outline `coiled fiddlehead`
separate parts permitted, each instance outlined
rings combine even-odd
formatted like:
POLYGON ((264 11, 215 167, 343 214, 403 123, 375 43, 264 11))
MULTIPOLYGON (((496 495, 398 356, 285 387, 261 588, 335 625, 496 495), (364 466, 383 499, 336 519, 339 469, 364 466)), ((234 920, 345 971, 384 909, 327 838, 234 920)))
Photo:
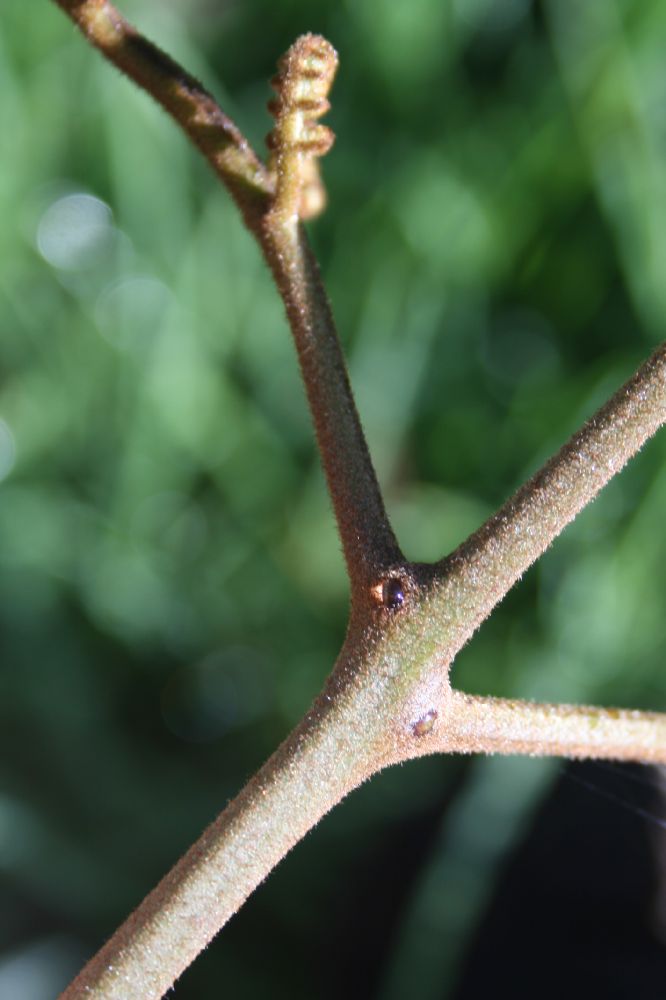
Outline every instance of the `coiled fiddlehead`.
POLYGON ((275 118, 275 127, 266 139, 271 154, 270 165, 276 174, 275 211, 307 220, 319 214, 325 206, 326 196, 319 172, 318 158, 326 154, 334 142, 334 132, 317 120, 331 108, 327 98, 338 64, 337 53, 331 44, 320 35, 306 34, 297 39, 278 64, 278 74, 270 81, 277 94, 267 107, 275 118))

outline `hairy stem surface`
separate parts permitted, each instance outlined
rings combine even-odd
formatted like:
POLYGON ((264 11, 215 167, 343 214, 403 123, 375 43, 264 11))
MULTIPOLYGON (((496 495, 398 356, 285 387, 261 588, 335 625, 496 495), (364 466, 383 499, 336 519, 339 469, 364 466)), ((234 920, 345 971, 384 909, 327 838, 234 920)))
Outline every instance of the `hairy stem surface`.
POLYGON ((312 711, 234 800, 147 897, 64 992, 60 1000, 77 1000, 88 996, 108 1000, 158 1000, 281 859, 349 789, 362 780, 363 764, 355 746, 344 747, 347 726, 338 718, 327 719, 332 707, 326 702, 312 711))
POLYGON ((269 198, 274 192, 274 182, 265 166, 257 156, 232 120, 223 112, 202 84, 165 53, 143 36, 106 0, 54 0, 81 30, 89 42, 101 51, 106 58, 156 100, 173 117, 204 155, 237 202, 249 228, 257 232, 269 198))
POLYGON ((445 752, 466 752, 471 743, 478 752, 491 753, 563 756, 573 758, 591 758, 666 763, 666 714, 617 709, 539 703, 473 696, 455 690, 452 695, 449 712, 450 725, 441 735, 440 745, 435 748, 445 752))
POLYGON ((318 209, 323 196, 312 159, 328 148, 333 137, 316 119, 327 110, 326 95, 338 56, 319 36, 304 36, 290 51, 275 86, 278 92, 273 146, 279 183, 200 84, 130 26, 107 0, 55 0, 103 54, 160 102, 207 157, 236 200, 271 267, 292 328, 352 586, 352 614, 346 643, 325 689, 295 731, 74 981, 62 998, 159 998, 291 847, 351 789, 384 765, 439 751, 555 754, 665 761, 666 717, 648 713, 541 705, 468 696, 451 690, 447 671, 455 655, 516 580, 666 419, 666 345, 493 517, 450 556, 431 566, 406 564, 389 523, 361 427, 327 298, 299 218, 318 209))
MULTIPOLYGON (((257 156, 235 124, 225 115, 201 84, 161 50, 135 30, 108 0, 55 0, 97 49, 167 110, 214 168, 239 205, 247 226, 258 240, 275 277, 292 328, 320 450, 353 589, 358 593, 402 557, 389 523, 353 397, 333 318, 314 256, 298 219, 299 172, 311 157, 299 149, 278 151, 290 198, 257 156)), ((324 126, 317 125, 304 132, 308 142, 328 133, 324 126)), ((299 178, 311 198, 312 176, 299 178)), ((281 135, 279 115, 275 132, 281 135)), ((289 79, 285 89, 297 82, 289 79)))
POLYGON ((295 342, 344 553, 352 586, 352 600, 359 600, 388 569, 404 560, 390 525, 356 408, 333 318, 318 267, 303 228, 293 216, 287 219, 270 213, 266 222, 264 248, 285 305, 295 342))
POLYGON ((545 550, 558 535, 642 446, 666 421, 666 344, 662 344, 642 366, 582 428, 475 533, 436 566, 438 581, 432 589, 432 617, 456 632, 455 647, 459 649, 523 573, 545 550))

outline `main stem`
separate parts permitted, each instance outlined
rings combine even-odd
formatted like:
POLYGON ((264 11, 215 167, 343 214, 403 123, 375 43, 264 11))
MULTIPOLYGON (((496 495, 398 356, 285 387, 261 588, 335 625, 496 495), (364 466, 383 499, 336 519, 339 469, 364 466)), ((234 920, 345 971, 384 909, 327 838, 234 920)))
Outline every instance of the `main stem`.
MULTIPOLYGON (((129 997, 158 1000, 291 848, 347 793, 386 764, 437 751, 546 754, 617 759, 644 759, 666 763, 666 715, 528 703, 474 697, 443 689, 436 704, 441 724, 434 731, 434 742, 398 721, 412 691, 404 688, 404 659, 425 662, 423 653, 410 648, 409 635, 416 621, 408 617, 381 636, 352 629, 326 687, 299 725, 233 801, 148 896, 63 993, 60 1000, 125 1000, 129 997)), ((441 674, 441 666, 434 657, 429 666, 441 674)))
POLYGON ((369 773, 369 763, 349 736, 353 722, 345 716, 350 707, 320 698, 292 734, 79 974, 59 1000, 80 1000, 90 997, 106 1000, 159 1000, 277 863, 334 804, 369 773))

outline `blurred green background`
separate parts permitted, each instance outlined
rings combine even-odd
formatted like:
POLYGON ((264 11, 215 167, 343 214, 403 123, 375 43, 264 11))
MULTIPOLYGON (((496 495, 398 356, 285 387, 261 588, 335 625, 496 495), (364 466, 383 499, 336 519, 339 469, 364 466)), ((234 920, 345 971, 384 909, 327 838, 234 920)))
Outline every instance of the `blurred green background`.
MULTIPOLYGON (((52 998, 289 731, 320 687, 343 637, 348 600, 344 570, 281 303, 225 192, 166 115, 92 51, 53 3, 3 0, 0 21, 0 649, 0 998, 52 998)), ((666 7, 657 0, 502 0, 324 0, 169 0, 125 0, 122 12, 203 80, 258 146, 272 125, 265 107, 276 60, 299 32, 322 31, 340 51, 341 64, 328 121, 339 137, 324 165, 330 208, 311 228, 349 360, 353 384, 391 516, 408 557, 434 560, 459 543, 616 388, 663 337, 666 324, 666 7)), ((543 996, 561 974, 571 995, 661 997, 666 976, 663 823, 642 824, 639 809, 659 816, 659 783, 649 769, 621 772, 627 789, 602 792, 610 771, 565 769, 558 761, 431 759, 385 773, 349 798, 287 859, 175 988, 174 997, 485 997, 469 971, 483 966, 483 928, 506 896, 515 931, 503 950, 512 997, 543 996), (541 830, 544 845, 525 898, 505 883, 541 830), (524 928, 510 902, 519 898, 543 948, 534 967, 550 972, 535 994, 524 928), (633 861, 643 866, 645 892, 634 915, 621 875, 633 861), (633 971, 631 993, 602 988, 618 964, 633 971), (587 965, 561 936, 563 923, 585 949, 587 965), (575 993, 581 967, 599 991, 575 993), (585 875, 602 855, 604 863, 591 885, 585 875), (598 943, 604 920, 620 931, 598 943)), ((658 437, 553 546, 455 662, 454 684, 474 692, 665 709, 666 441, 658 437)))

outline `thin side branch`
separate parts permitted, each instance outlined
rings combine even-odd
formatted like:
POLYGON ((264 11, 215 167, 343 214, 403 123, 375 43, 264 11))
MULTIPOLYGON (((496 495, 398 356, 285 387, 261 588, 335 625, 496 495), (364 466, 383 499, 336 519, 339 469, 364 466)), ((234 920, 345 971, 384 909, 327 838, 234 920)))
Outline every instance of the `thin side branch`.
POLYGON ((231 119, 223 113, 213 98, 199 82, 170 57, 133 28, 108 0, 54 0, 81 30, 91 44, 100 50, 104 56, 165 108, 205 156, 239 205, 248 227, 256 233, 270 196, 274 193, 274 182, 270 174, 231 119))
POLYGON ((432 748, 433 752, 474 752, 623 760, 659 763, 666 763, 666 714, 617 709, 538 703, 468 695, 454 690, 451 697, 446 725, 432 748))
POLYGON ((433 587, 431 611, 457 652, 525 571, 602 488, 666 421, 666 343, 661 346, 591 419, 492 517, 453 553, 435 566, 437 581, 433 587))

